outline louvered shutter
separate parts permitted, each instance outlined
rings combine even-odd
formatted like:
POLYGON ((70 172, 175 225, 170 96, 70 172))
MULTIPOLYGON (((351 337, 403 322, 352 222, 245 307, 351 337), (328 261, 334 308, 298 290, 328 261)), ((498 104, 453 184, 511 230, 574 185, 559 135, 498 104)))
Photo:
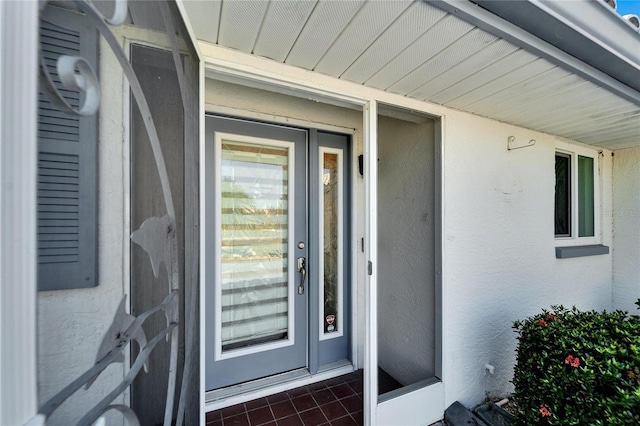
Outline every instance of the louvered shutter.
MULTIPOLYGON (((38 120, 38 290, 54 290, 93 287, 97 284, 97 116, 82 117, 62 112, 48 100, 47 94, 39 93, 38 120)), ((41 19, 40 40, 43 55, 54 82, 72 106, 79 106, 81 99, 79 93, 64 89, 58 78, 56 70, 56 59, 61 55, 82 56, 97 70, 98 47, 96 30, 92 29, 86 17, 77 13, 49 7, 41 19)))

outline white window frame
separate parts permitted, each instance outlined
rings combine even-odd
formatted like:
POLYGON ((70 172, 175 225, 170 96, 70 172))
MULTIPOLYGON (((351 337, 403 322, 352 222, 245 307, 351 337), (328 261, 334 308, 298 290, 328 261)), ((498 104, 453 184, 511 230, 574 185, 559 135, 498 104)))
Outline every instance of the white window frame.
MULTIPOLYGON (((601 194, 600 153, 597 149, 591 148, 576 144, 557 140, 554 156, 559 153, 569 155, 571 168, 571 181, 570 185, 571 197, 571 206, 570 219, 571 221, 570 236, 555 236, 555 245, 559 247, 566 246, 589 245, 601 244, 602 239, 601 226, 601 194), (578 237, 579 225, 578 220, 578 156, 588 157, 593 159, 594 191, 594 236, 590 237, 578 237)), ((555 182, 555 173, 554 175, 554 184, 555 182)))

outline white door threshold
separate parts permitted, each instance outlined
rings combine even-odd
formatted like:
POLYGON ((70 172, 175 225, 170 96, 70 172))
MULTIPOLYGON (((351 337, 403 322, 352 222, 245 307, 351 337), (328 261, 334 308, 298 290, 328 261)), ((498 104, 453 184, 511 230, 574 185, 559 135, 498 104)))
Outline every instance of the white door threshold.
POLYGON ((320 367, 318 372, 312 375, 306 368, 295 370, 253 381, 211 391, 205 392, 205 412, 215 411, 220 409, 278 393, 299 387, 351 373, 356 370, 350 361, 345 360, 329 364, 320 367))

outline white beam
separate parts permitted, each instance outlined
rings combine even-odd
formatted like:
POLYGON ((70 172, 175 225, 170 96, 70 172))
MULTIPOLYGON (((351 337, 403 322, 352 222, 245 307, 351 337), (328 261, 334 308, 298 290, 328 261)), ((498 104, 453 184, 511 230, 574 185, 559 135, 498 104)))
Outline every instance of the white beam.
POLYGON ((378 399, 378 371, 377 318, 377 249, 378 245, 377 234, 377 198, 378 176, 377 163, 378 153, 377 126, 378 106, 376 101, 372 100, 365 105, 364 112, 364 163, 365 199, 365 258, 367 262, 367 268, 365 296, 365 341, 364 374, 364 425, 373 425, 377 424, 376 416, 378 399))
POLYGON ((0 1, 0 8, 0 182, 0 289, 0 424, 5 425, 23 424, 37 413, 36 348, 36 160, 37 151, 36 130, 37 75, 38 31, 38 2, 0 1))

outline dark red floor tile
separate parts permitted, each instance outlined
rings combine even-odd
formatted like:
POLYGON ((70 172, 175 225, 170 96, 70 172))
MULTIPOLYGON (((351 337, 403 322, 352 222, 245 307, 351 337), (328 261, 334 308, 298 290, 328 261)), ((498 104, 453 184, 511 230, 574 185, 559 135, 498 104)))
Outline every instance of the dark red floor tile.
POLYGON ((253 426, 261 425, 275 420, 271 410, 269 406, 264 406, 248 412, 248 415, 250 423, 253 426))
POLYGON ((332 393, 330 389, 322 389, 312 393, 313 398, 317 401, 318 405, 322 405, 336 400, 336 396, 332 393))
POLYGON ((315 408, 299 413, 300 417, 302 419, 304 426, 314 426, 321 425, 327 423, 327 420, 320 408, 315 408))
POLYGON ((235 416, 228 417, 224 417, 223 421, 223 425, 226 426, 231 426, 229 425, 238 426, 250 426, 250 425, 246 412, 235 416))
POLYGON ((236 405, 224 408, 220 410, 221 413, 223 418, 227 418, 230 417, 246 412, 244 405, 245 404, 238 404, 236 405))
POLYGON ((330 389, 336 397, 338 399, 346 398, 346 397, 354 395, 355 393, 351 387, 345 383, 344 383, 337 385, 330 388, 330 389))
POLYGON ((363 424, 362 403, 363 380, 361 371, 357 371, 346 375, 319 382, 266 397, 207 413, 206 418, 207 426, 249 425, 254 426, 295 425, 316 425, 343 424, 363 424))
POLYGON ((335 401, 321 406, 323 412, 329 421, 333 421, 333 420, 344 416, 348 414, 344 407, 343 407, 339 401, 335 401))
POLYGON ((348 382, 348 385, 353 389, 355 393, 359 394, 362 393, 363 389, 363 384, 362 380, 356 380, 358 381, 354 381, 348 382))
POLYGON ((355 413, 363 410, 363 403, 359 396, 355 395, 340 400, 341 403, 349 413, 355 413))
POLYGON ((347 416, 342 417, 335 420, 331 421, 331 426, 357 426, 356 422, 351 416, 347 415, 347 416))
POLYGON ((287 400, 290 398, 286 392, 282 392, 280 393, 268 396, 267 399, 270 405, 271 404, 287 400))
POLYGON ((292 400, 296 397, 310 393, 309 392, 309 390, 307 386, 303 386, 298 388, 297 388, 287 391, 287 393, 292 400))
POLYGON ((280 426, 304 426, 304 425, 297 414, 277 420, 277 425, 280 426))
POLYGON ((362 370, 358 370, 343 376, 343 377, 346 382, 352 381, 353 380, 362 379, 362 370))
POLYGON ((345 381, 342 375, 338 377, 336 377, 326 380, 325 382, 328 387, 334 386, 338 384, 344 383, 345 381))
POLYGON ((285 401, 282 401, 275 404, 270 404, 275 419, 278 420, 292 415, 297 413, 295 408, 289 399, 285 401))
POLYGON ((221 420, 222 418, 222 416, 220 410, 215 410, 217 411, 211 411, 206 413, 205 418, 206 416, 206 421, 207 423, 213 421, 221 420))
POLYGON ((310 394, 306 394, 292 399, 292 402, 298 412, 304 411, 317 406, 318 405, 314 399, 310 394))
POLYGON ((253 410, 257 408, 263 407, 268 405, 268 402, 266 398, 260 398, 255 400, 249 401, 245 403, 245 407, 247 411, 253 410))
POLYGON ((320 382, 315 383, 308 385, 308 386, 309 391, 311 392, 322 389, 325 389, 327 386, 324 380, 320 382))

